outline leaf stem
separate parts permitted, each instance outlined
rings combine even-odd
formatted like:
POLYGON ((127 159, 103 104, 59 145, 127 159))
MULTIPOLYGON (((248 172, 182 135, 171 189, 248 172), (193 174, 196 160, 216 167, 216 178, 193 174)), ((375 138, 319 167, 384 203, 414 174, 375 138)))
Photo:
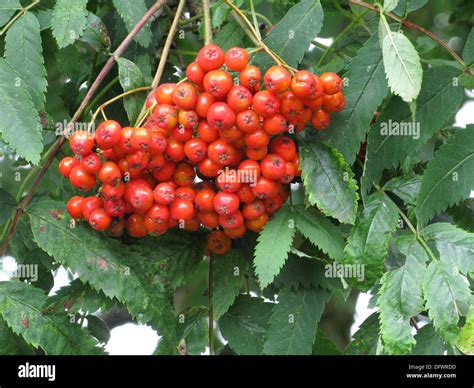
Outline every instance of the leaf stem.
POLYGON ((84 110, 83 117, 85 117, 90 111, 100 100, 115 84, 119 82, 119 76, 117 76, 113 79, 103 88, 101 90, 92 100, 86 107, 84 110))
POLYGON ((36 0, 24 8, 21 9, 0 31, 0 36, 2 36, 14 22, 27 12, 30 9, 39 3, 40 3, 41 0, 36 0))
POLYGON ((107 101, 103 103, 97 108, 92 117, 88 125, 88 131, 90 131, 95 121, 98 114, 102 112, 105 118, 105 116, 103 112, 104 107, 105 108, 109 105, 127 96, 143 91, 147 91, 151 89, 150 85, 145 87, 141 87, 133 89, 130 90, 120 94, 107 101))
POLYGON ((204 21, 204 41, 205 45, 210 44, 212 41, 212 27, 211 22, 210 7, 209 0, 203 0, 202 2, 204 21))
POLYGON ((252 17, 255 31, 257 35, 258 40, 261 41, 262 39, 262 38, 258 24, 257 17, 255 11, 253 0, 249 0, 250 6, 250 13, 252 17))
MULTIPOLYGON (((110 57, 91 86, 79 107, 66 127, 68 128, 72 126, 80 119, 82 113, 94 94, 97 90, 102 82, 113 66, 119 56, 121 56, 126 49, 131 43, 136 35, 157 10, 165 3, 165 0, 157 0, 154 4, 142 17, 138 23, 133 28, 111 56, 110 57)), ((51 164, 66 140, 64 133, 53 145, 49 154, 46 159, 44 164, 29 191, 18 206, 13 218, 9 231, 0 248, 0 257, 4 255, 8 247, 10 241, 15 231, 19 221, 27 206, 33 198, 35 192, 51 164)))
MULTIPOLYGON (((446 49, 449 53, 462 67, 464 72, 474 76, 474 74, 471 70, 456 52, 447 44, 443 41, 437 37, 431 32, 420 26, 408 20, 403 19, 392 13, 384 13, 384 15, 396 21, 402 25, 408 28, 416 30, 424 34, 430 38, 434 41, 439 45, 446 49)), ((348 0, 348 3, 360 6, 372 11, 377 12, 381 11, 375 6, 362 1, 356 0, 348 0)))
MULTIPOLYGON (((436 261, 437 259, 435 255, 431 249, 428 245, 423 237, 417 230, 414 226, 409 219, 400 208, 397 204, 397 210, 399 214, 402 219, 407 225, 410 230, 418 241, 423 247, 432 260, 436 261)), ((385 191, 379 186, 375 184, 374 185, 377 190, 385 195, 387 195, 385 191)))

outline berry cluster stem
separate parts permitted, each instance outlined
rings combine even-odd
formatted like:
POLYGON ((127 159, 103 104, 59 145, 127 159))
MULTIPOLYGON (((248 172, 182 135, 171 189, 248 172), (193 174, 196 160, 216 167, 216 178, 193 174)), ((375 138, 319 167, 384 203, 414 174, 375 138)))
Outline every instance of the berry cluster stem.
MULTIPOLYGON (((102 82, 113 66, 119 56, 121 56, 126 49, 131 43, 136 35, 157 10, 161 8, 166 0, 158 0, 143 16, 137 24, 133 28, 115 51, 110 57, 93 83, 87 93, 68 125, 68 128, 74 125, 80 117, 85 108, 99 87, 102 82)), ((8 232, 0 248, 0 257, 5 255, 7 248, 19 222, 21 217, 24 212, 26 207, 30 202, 35 192, 51 164, 66 140, 65 133, 54 143, 51 150, 48 154, 43 156, 44 163, 32 186, 29 191, 18 206, 14 215, 8 232)))

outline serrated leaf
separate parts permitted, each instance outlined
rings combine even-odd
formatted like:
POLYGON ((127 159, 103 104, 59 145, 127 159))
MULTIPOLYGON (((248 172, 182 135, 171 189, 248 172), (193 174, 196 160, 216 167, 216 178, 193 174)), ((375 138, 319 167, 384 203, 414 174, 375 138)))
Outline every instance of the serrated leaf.
POLYGON ((388 87, 386 83, 381 49, 376 35, 373 35, 362 47, 347 66, 347 72, 343 75, 348 81, 348 85, 344 87, 345 109, 331 117, 331 124, 325 131, 320 134, 320 138, 327 144, 341 152, 348 163, 352 164, 369 128, 375 112, 388 93, 388 87))
POLYGON ((66 310, 70 315, 81 311, 83 313, 94 313, 101 309, 109 309, 119 304, 115 298, 112 299, 107 297, 102 291, 97 291, 87 284, 83 283, 78 279, 75 279, 69 284, 56 291, 55 294, 48 299, 48 304, 46 308, 55 311, 66 310))
POLYGON ((7 221, 13 214, 17 205, 15 198, 8 192, 2 188, 0 188, 0 225, 4 225, 7 221))
POLYGON ((226 314, 220 318, 219 326, 223 336, 229 343, 231 347, 237 354, 246 355, 258 355, 262 353, 265 335, 268 327, 268 322, 272 309, 273 304, 264 302, 263 299, 240 295, 236 301, 226 314))
POLYGON ((10 329, 5 321, 0 317, 0 356, 19 355, 35 355, 34 348, 30 347, 26 342, 21 336, 16 334, 10 329))
POLYGON ((471 28, 471 30, 468 36, 463 52, 463 57, 464 61, 468 64, 474 63, 474 28, 471 28))
POLYGON ((254 258, 254 262, 255 272, 257 275, 262 289, 269 285, 280 271, 288 256, 295 232, 293 217, 290 206, 283 206, 275 215, 273 219, 266 223, 258 238, 258 242, 255 249, 254 258))
POLYGON ((398 213, 396 205, 383 193, 377 192, 369 197, 361 214, 349 235, 345 249, 344 263, 354 265, 363 265, 365 278, 363 282, 354 282, 354 286, 364 291, 371 287, 377 279, 379 279, 384 270, 384 262, 387 255, 389 243, 393 233, 396 229, 398 220, 398 213))
POLYGON ((457 341, 457 345, 460 350, 465 354, 470 355, 474 355, 474 310, 471 310, 467 316, 466 321, 459 334, 457 341))
POLYGON ((225 254, 217 256, 213 261, 213 287, 212 300, 214 316, 214 319, 218 320, 228 309, 234 302, 240 291, 248 265, 246 261, 238 251, 234 249, 225 254))
POLYGON ((2 27, 8 22, 15 12, 16 11, 21 9, 22 7, 19 1, 20 0, 3 0, 0 5, 0 27, 2 27))
MULTIPOLYGON (((80 279, 98 291, 102 290, 107 297, 114 297, 124 304, 132 315, 141 323, 148 323, 164 336, 159 345, 165 347, 170 352, 176 352, 177 343, 175 321, 171 300, 162 290, 163 286, 157 278, 149 279, 144 276, 143 265, 147 261, 146 257, 116 240, 105 238, 84 225, 79 224, 71 230, 64 204, 57 201, 46 200, 32 205, 28 212, 34 237, 39 246, 54 258, 58 262, 70 268, 73 272, 78 274, 80 279)), ((155 256, 160 251, 156 249, 155 256)))
POLYGON ((408 157, 415 155, 422 146, 452 117, 453 113, 457 111, 463 100, 463 89, 453 81, 460 75, 459 70, 450 67, 444 66, 430 69, 424 72, 423 86, 417 101, 416 121, 414 121, 408 105, 398 98, 393 98, 369 131, 367 152, 362 181, 361 191, 364 196, 371 188, 373 182, 378 182, 384 169, 396 167, 408 157), (443 109, 438 108, 443 105, 443 109))
MULTIPOLYGON (((136 88, 145 86, 145 80, 143 74, 136 64, 129 60, 124 58, 118 58, 117 60, 119 67, 119 77, 120 83, 125 93, 126 92, 136 88)), ((137 119, 141 109, 145 102, 146 96, 146 92, 138 92, 124 98, 123 101, 130 123, 134 123, 137 119)))
POLYGON ((390 12, 398 5, 398 1, 400 0, 384 0, 383 7, 383 11, 386 13, 390 12))
POLYGON ((35 109, 28 90, 19 73, 5 60, 0 58, 0 102, 0 131, 2 138, 19 156, 36 165, 40 160, 41 153, 43 148, 41 129, 38 113, 35 109))
POLYGON ((384 345, 385 351, 389 354, 409 354, 415 342, 411 331, 410 318, 422 312, 424 306, 422 292, 423 277, 426 270, 425 262, 429 260, 426 252, 413 236, 401 236, 397 238, 395 243, 398 248, 406 257, 404 265, 398 268, 385 273, 380 281, 382 285, 378 293, 377 305, 379 309, 381 335, 384 345))
MULTIPOLYGON (((297 67, 303 58, 312 40, 317 37, 322 27, 324 17, 324 13, 319 0, 302 0, 292 7, 287 13, 271 30, 263 42, 278 55, 290 66, 297 67)), ((271 60, 267 54, 259 53, 254 60, 259 63, 264 67, 270 64, 271 60)))
POLYGON ((373 313, 360 325, 358 330, 354 334, 351 341, 344 351, 345 354, 352 355, 375 355, 379 338, 379 318, 378 313, 373 313))
POLYGON ((103 343, 107 343, 110 338, 110 332, 108 328, 106 323, 100 318, 94 315, 86 315, 87 325, 87 329, 90 333, 93 336, 99 341, 103 343))
POLYGON ((465 129, 457 131, 436 153, 434 159, 428 163, 427 168, 424 173, 419 195, 417 201, 415 212, 420 224, 424 225, 434 216, 438 214, 450 206, 455 204, 468 197, 474 186, 474 125, 470 125, 465 129))
POLYGON ((218 45, 225 51, 232 47, 239 46, 242 42, 243 35, 242 34, 241 27, 234 21, 230 21, 216 34, 214 39, 214 43, 218 45))
POLYGON ((419 329, 415 336, 416 344, 411 354, 414 355, 426 355, 430 356, 437 355, 445 355, 446 347, 443 340, 435 330, 432 324, 428 324, 419 329))
POLYGON ((300 163, 302 171, 302 176, 308 200, 311 205, 315 205, 327 215, 335 218, 344 223, 353 224, 356 216, 358 198, 356 181, 353 179, 354 174, 339 152, 322 143, 305 139, 300 145, 300 163))
POLYGON ((53 34, 60 49, 75 42, 83 33, 87 24, 87 12, 86 8, 88 0, 76 0, 72 2, 68 0, 57 0, 53 11, 52 22, 52 28, 53 34))
POLYGON ((68 316, 43 313, 42 308, 48 299, 43 291, 23 282, 15 281, 9 281, 0 283, 0 314, 14 332, 21 335, 27 343, 37 348, 41 347, 47 355, 82 355, 103 354, 104 352, 90 336, 76 324, 70 324, 68 316))
POLYGON ((423 289, 429 316, 435 328, 448 343, 455 344, 459 333, 458 324, 460 316, 466 314, 472 300, 471 292, 468 285, 455 267, 450 266, 444 262, 438 261, 432 261, 429 265, 425 274, 423 285, 423 289))
POLYGON ((398 3, 397 7, 395 8, 393 12, 399 16, 403 16, 405 13, 405 9, 406 9, 408 13, 412 12, 420 8, 421 8, 428 3, 428 0, 399 0, 398 3))
POLYGON ((325 355, 323 356, 332 355, 340 355, 343 353, 339 349, 334 342, 331 341, 328 337, 322 330, 318 329, 316 335, 312 351, 312 355, 325 355))
POLYGON ((444 261, 448 265, 454 266, 462 273, 466 275, 470 274, 474 274, 474 233, 467 232, 449 223, 436 223, 428 226, 424 229, 423 234, 427 240, 433 240, 439 253, 441 261, 444 261))
POLYGON ((183 323, 180 320, 178 328, 183 332, 180 332, 180 336, 185 342, 186 355, 199 355, 205 351, 208 344, 208 335, 207 312, 203 310, 199 310, 193 307, 189 312, 185 314, 185 319, 183 323))
POLYGON ((415 205, 419 192, 421 186, 422 176, 418 175, 409 176, 395 177, 391 179, 385 184, 384 189, 385 191, 389 191, 396 195, 400 198, 407 204, 411 205, 415 205))
POLYGON ((34 105, 37 110, 44 110, 45 96, 47 86, 46 71, 43 56, 39 22, 33 14, 27 12, 12 25, 5 38, 5 58, 18 72, 25 83, 34 105))
MULTIPOLYGON (((117 11, 124 22, 128 31, 129 33, 147 11, 147 8, 144 0, 113 0, 113 3, 117 11)), ((152 40, 152 34, 150 24, 148 21, 137 34, 134 39, 142 46, 146 48, 149 46, 152 40)))
POLYGON ((297 229, 310 241, 335 260, 341 260, 343 256, 344 241, 340 229, 333 224, 319 212, 313 208, 305 209, 303 205, 298 205, 293 207, 296 220, 295 219, 297 229))
POLYGON ((265 342, 263 352, 270 355, 307 355, 311 354, 316 333, 319 321, 326 304, 330 297, 330 291, 314 288, 302 288, 295 290, 287 288, 283 288, 278 295, 278 303, 273 307, 265 342))
POLYGON ((337 288, 338 279, 336 278, 326 276, 326 265, 314 258, 299 257, 292 253, 290 253, 288 259, 280 272, 274 282, 277 287, 281 287, 297 289, 301 287, 306 288, 317 288, 317 287, 329 290, 332 290, 337 288))
POLYGON ((415 48, 408 38, 403 33, 390 31, 384 36, 382 47, 384 67, 389 86, 393 93, 400 96, 405 102, 410 102, 416 99, 420 91, 421 87, 423 72, 419 56, 415 48))

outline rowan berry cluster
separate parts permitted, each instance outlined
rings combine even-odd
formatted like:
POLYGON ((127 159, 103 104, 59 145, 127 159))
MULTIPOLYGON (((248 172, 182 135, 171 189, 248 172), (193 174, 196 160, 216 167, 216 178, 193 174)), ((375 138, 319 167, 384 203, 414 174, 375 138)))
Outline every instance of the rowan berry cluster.
POLYGON ((262 80, 259 68, 248 64, 248 53, 238 46, 225 52, 215 44, 208 44, 199 51, 196 61, 188 65, 186 72, 187 81, 175 84, 163 83, 147 97, 146 106, 150 114, 141 127, 123 127, 115 120, 106 120, 99 125, 94 134, 80 130, 70 137, 69 144, 75 156, 64 158, 60 163, 60 173, 69 179, 73 186, 85 192, 95 188, 97 177, 101 185, 97 196, 74 196, 67 202, 67 210, 73 219, 85 219, 95 230, 107 230, 112 236, 119 236, 126 230, 132 237, 143 237, 149 234, 161 235, 174 226, 196 231, 200 226, 211 229, 207 246, 210 251, 219 254, 230 250, 231 240, 243 236, 247 229, 258 233, 273 213, 288 199, 289 184, 300 174, 297 147, 290 134, 302 131, 309 122, 317 130, 324 130, 330 123, 329 113, 344 109, 341 78, 332 72, 318 76, 306 70, 298 71, 292 75, 284 66, 271 66, 263 76, 264 91, 260 89, 262 80), (234 83, 233 75, 239 80, 238 84, 234 83))

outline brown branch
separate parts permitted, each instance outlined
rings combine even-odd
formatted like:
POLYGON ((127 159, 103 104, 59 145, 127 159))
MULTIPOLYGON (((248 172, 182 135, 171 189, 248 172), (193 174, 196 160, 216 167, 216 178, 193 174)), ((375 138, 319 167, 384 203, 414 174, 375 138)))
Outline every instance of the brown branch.
MULTIPOLYGON (((431 32, 420 26, 408 20, 403 19, 392 13, 385 13, 385 15, 396 21, 402 25, 408 28, 415 30, 424 34, 430 38, 438 44, 447 50, 452 57, 463 67, 463 71, 473 76, 474 74, 469 68, 459 55, 447 44, 443 41, 437 37, 431 32)), ((380 11, 378 7, 358 0, 348 0, 348 3, 360 6, 378 13, 380 11)))
POLYGON ((45 174, 62 146, 66 140, 66 134, 71 127, 77 122, 88 103, 104 79, 115 63, 117 58, 121 56, 126 49, 140 30, 152 16, 165 2, 165 0, 158 0, 143 16, 139 22, 134 27, 120 45, 110 57, 91 86, 71 120, 66 127, 65 133, 56 141, 42 167, 31 188, 27 194, 23 199, 18 206, 8 233, 0 248, 0 257, 5 255, 9 243, 15 231, 21 216, 29 203, 45 174))

